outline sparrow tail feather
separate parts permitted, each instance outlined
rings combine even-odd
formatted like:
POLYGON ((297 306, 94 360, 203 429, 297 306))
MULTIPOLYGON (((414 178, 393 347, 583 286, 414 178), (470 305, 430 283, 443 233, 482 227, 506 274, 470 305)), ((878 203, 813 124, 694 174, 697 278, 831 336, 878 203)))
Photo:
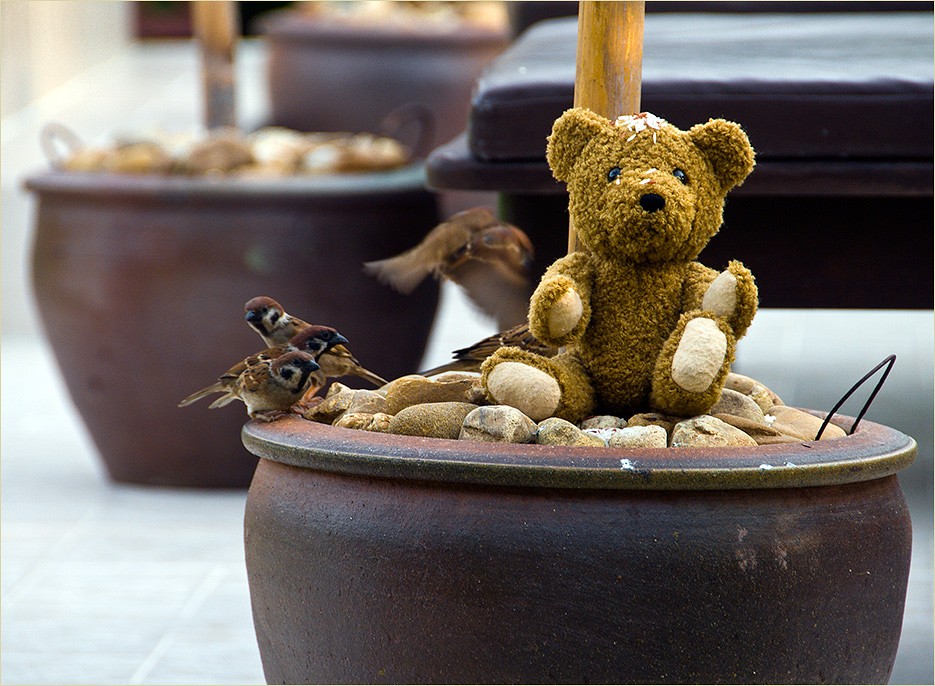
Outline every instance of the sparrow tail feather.
POLYGON ((219 383, 215 383, 192 394, 181 401, 178 405, 178 407, 184 407, 212 394, 228 390, 219 383))

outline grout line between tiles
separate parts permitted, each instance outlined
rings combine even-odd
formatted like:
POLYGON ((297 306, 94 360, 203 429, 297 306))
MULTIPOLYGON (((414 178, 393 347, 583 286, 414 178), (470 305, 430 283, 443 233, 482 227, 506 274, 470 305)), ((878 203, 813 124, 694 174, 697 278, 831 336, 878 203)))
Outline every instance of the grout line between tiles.
POLYGON ((213 567, 179 612, 175 619, 151 651, 129 679, 128 684, 142 684, 177 639, 180 630, 185 623, 193 618, 208 598, 218 587, 228 572, 223 564, 213 567))

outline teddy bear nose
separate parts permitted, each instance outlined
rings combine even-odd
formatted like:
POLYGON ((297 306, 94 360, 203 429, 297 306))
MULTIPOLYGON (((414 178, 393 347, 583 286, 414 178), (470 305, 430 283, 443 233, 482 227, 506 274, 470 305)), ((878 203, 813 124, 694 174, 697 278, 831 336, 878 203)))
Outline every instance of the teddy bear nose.
POLYGON ((647 212, 652 213, 663 209, 665 205, 665 200, 662 196, 652 193, 645 194, 640 197, 639 202, 642 208, 647 212))

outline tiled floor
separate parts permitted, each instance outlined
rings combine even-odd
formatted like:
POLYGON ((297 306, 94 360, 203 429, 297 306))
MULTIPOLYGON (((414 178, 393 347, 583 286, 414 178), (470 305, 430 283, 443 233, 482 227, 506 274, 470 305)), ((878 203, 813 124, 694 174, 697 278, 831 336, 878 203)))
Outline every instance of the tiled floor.
MULTIPOLYGON (((5 684, 264 683, 252 623, 242 547, 242 519, 246 493, 136 487, 109 482, 89 438, 66 394, 48 348, 29 325, 18 335, 10 335, 5 322, 23 314, 14 306, 28 300, 24 271, 30 206, 16 190, 17 177, 41 163, 35 142, 39 125, 51 117, 69 122, 89 138, 117 129, 163 122, 197 121, 197 111, 178 107, 197 87, 194 52, 186 44, 139 50, 98 70, 89 83, 74 82, 21 117, 3 122, 3 252, 21 254, 18 276, 13 280, 4 257, 4 336, 0 342, 2 413, 0 476, 0 681, 5 684), (127 93, 106 107, 85 98, 103 78, 112 93, 127 93), (157 73, 160 87, 140 92, 139 83, 150 83, 157 73)), ((888 354, 896 351, 900 360, 867 418, 904 430, 920 442, 919 460, 901 476, 912 509, 916 535, 903 637, 892 683, 933 684, 932 428, 934 323, 932 312, 762 311, 741 347, 736 369, 762 380, 792 404, 828 409, 852 382, 888 354)), ((424 365, 446 361, 450 352, 491 332, 494 326, 474 313, 457 292, 447 288, 424 365)), ((252 51, 239 64, 255 87, 260 54, 252 51)), ((260 90, 247 88, 245 112, 261 113, 260 90)))

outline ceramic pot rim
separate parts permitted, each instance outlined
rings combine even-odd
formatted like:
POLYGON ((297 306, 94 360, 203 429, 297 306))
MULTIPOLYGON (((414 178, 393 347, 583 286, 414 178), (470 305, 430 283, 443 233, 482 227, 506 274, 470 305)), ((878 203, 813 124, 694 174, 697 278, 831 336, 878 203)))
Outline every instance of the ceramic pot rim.
POLYGON ((304 16, 289 11, 271 16, 260 22, 259 29, 264 39, 274 42, 287 41, 309 45, 337 45, 346 50, 367 46, 395 50, 406 49, 459 50, 475 46, 506 46, 508 39, 507 33, 490 28, 467 24, 449 27, 439 27, 427 26, 420 28, 386 25, 363 26, 304 16))
MULTIPOLYGON (((840 439, 738 448, 667 448, 643 449, 567 447, 462 441, 383 434, 330 426, 288 416, 271 423, 251 419, 242 429, 242 440, 247 450, 263 459, 307 469, 364 476, 521 487, 660 490, 758 489, 838 485, 886 477, 911 464, 918 449, 914 439, 888 427, 863 420, 854 434, 840 439)), ((851 417, 837 416, 832 421, 843 428, 851 426, 851 417)))
POLYGON ((24 183, 26 189, 43 194, 58 194, 99 198, 148 198, 159 201, 192 199, 221 201, 226 204, 263 199, 282 201, 305 201, 309 199, 391 195, 408 192, 427 193, 424 162, 385 171, 348 174, 313 175, 276 178, 220 177, 191 177, 179 175, 153 174, 144 175, 62 171, 53 169, 40 172, 28 177, 24 183))

